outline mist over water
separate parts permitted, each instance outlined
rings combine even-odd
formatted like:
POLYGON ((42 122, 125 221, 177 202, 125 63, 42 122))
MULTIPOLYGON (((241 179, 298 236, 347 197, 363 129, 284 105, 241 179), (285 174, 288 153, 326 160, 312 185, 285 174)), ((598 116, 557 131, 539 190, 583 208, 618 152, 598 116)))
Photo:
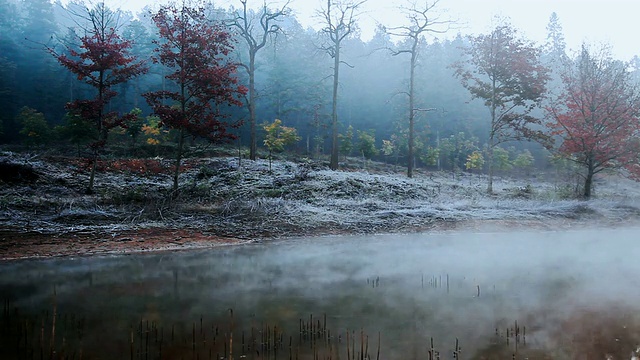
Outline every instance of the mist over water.
POLYGON ((373 338, 381 333, 383 358, 399 358, 408 351, 423 355, 430 337, 444 353, 452 350, 458 337, 468 359, 478 349, 485 347, 496 333, 502 333, 515 323, 527 327, 527 344, 544 348, 556 347, 557 332, 569 318, 582 311, 613 315, 617 309, 640 310, 639 228, 547 232, 442 233, 297 239, 200 251, 118 256, 19 261, 0 264, 0 292, 21 310, 36 312, 50 308, 54 285, 58 311, 86 316, 102 328, 112 325, 114 341, 118 341, 120 330, 124 339, 131 322, 147 319, 168 324, 195 321, 203 316, 209 319, 224 319, 232 308, 240 329, 266 322, 296 332, 300 319, 321 319, 326 314, 328 327, 341 334, 348 330, 362 330, 373 338))

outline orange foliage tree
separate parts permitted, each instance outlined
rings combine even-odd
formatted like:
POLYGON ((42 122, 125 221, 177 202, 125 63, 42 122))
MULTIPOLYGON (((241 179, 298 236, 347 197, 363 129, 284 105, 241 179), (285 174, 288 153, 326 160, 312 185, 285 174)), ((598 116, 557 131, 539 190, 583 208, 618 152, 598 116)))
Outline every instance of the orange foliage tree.
POLYGON ((583 45, 581 52, 569 65, 563 75, 564 91, 546 108, 551 120, 549 126, 558 144, 551 149, 584 168, 583 175, 585 181, 583 195, 586 199, 592 196, 593 179, 594 175, 607 169, 625 170, 624 174, 640 179, 640 89, 632 77, 627 64, 613 59, 606 48, 595 54, 588 47, 583 45))

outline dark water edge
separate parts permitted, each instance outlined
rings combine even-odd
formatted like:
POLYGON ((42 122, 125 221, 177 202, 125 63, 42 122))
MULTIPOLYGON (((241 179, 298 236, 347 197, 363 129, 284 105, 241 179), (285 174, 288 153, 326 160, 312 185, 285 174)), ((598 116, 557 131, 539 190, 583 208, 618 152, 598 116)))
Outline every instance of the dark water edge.
POLYGON ((640 295, 638 228, 552 232, 456 233, 314 238, 187 252, 21 261, 0 264, 0 292, 4 298, 0 348, 4 359, 76 358, 111 359, 249 358, 254 359, 408 359, 453 359, 511 358, 552 359, 572 358, 581 351, 627 358, 640 340, 637 312, 640 295))

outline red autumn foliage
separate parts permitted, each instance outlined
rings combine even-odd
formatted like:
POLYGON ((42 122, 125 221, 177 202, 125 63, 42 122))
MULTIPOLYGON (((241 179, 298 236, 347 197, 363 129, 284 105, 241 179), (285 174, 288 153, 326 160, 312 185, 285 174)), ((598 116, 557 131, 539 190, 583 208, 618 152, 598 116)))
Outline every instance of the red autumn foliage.
POLYGON ((583 167, 585 172, 584 198, 590 198, 593 176, 598 173, 607 169, 624 169, 630 177, 640 179, 640 121, 638 117, 640 113, 640 90, 633 80, 624 63, 612 60, 606 52, 595 57, 584 45, 582 52, 563 76, 565 90, 547 110, 553 120, 550 125, 553 134, 559 141, 556 151, 583 167))
MULTIPOLYGON (((159 159, 114 159, 110 160, 98 160, 95 171, 109 173, 115 173, 132 174, 144 176, 166 175, 174 171, 174 167, 159 159)), ((76 167, 76 174, 90 169, 94 165, 90 159, 74 159, 56 160, 70 166, 76 167)), ((184 171, 191 170, 198 165, 198 160, 186 161, 181 165, 180 172, 184 171)))
POLYGON ((163 7, 154 15, 153 20, 158 29, 161 40, 154 42, 157 46, 153 60, 175 71, 165 77, 176 85, 176 91, 157 91, 144 94, 147 101, 161 121, 161 125, 179 131, 179 143, 177 149, 176 164, 174 178, 174 191, 177 190, 180 164, 185 138, 189 136, 206 139, 211 142, 230 140, 236 137, 227 131, 229 127, 239 127, 240 122, 230 124, 225 121, 225 113, 221 111, 222 105, 243 105, 238 97, 247 93, 246 88, 238 84, 238 80, 235 76, 237 65, 229 60, 228 56, 233 49, 233 42, 230 34, 220 26, 211 24, 205 17, 203 9, 191 8, 183 5, 181 8, 172 5, 163 7))
MULTIPOLYGON (((144 72, 146 68, 142 62, 135 62, 136 58, 128 54, 131 47, 131 42, 122 39, 116 34, 114 29, 110 28, 106 34, 100 35, 86 36, 81 39, 82 43, 81 48, 86 51, 79 53, 72 49, 68 49, 70 56, 77 59, 73 59, 64 54, 56 55, 59 62, 71 71, 77 74, 79 79, 84 81, 98 90, 96 98, 87 100, 77 100, 68 104, 67 109, 76 110, 83 118, 94 122, 101 132, 107 133, 109 129, 122 125, 128 115, 121 116, 115 112, 105 112, 105 105, 118 94, 110 88, 126 81, 144 72)), ((105 141, 104 137, 98 141, 105 141)))
POLYGON ((119 160, 105 161, 103 165, 105 171, 125 173, 132 173, 142 175, 155 175, 167 173, 168 168, 162 164, 159 160, 151 159, 117 159, 119 160))
POLYGON ((67 104, 67 109, 78 114, 85 120, 93 124, 97 131, 97 137, 89 144, 93 154, 92 159, 93 165, 87 191, 91 192, 93 188, 93 181, 100 150, 106 145, 107 135, 110 129, 124 124, 132 116, 129 114, 122 116, 115 112, 106 111, 106 105, 118 94, 111 88, 145 72, 147 68, 143 62, 137 61, 136 57, 129 54, 132 46, 131 42, 124 40, 119 36, 111 23, 111 11, 101 2, 93 10, 87 9, 87 13, 92 25, 81 39, 80 52, 69 46, 65 49, 68 54, 59 54, 53 49, 49 49, 50 53, 57 59, 59 63, 75 74, 78 78, 96 89, 96 96, 92 99, 77 100, 67 104))

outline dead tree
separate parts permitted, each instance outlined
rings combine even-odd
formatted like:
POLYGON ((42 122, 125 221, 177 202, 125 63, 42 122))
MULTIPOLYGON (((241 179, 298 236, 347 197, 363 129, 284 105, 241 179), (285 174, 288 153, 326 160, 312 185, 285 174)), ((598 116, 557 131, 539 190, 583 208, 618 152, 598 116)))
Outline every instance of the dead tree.
POLYGON ((430 17, 440 0, 437 0, 431 3, 426 2, 420 7, 414 2, 408 7, 401 7, 401 10, 407 15, 408 25, 395 27, 388 29, 387 33, 391 35, 398 36, 406 39, 407 47, 399 49, 392 49, 392 54, 395 56, 402 54, 408 54, 411 56, 410 63, 410 72, 409 87, 408 91, 402 93, 407 95, 409 99, 409 111, 408 116, 409 124, 408 155, 407 176, 412 178, 414 167, 414 153, 415 133, 414 129, 416 116, 419 112, 431 111, 436 109, 425 109, 416 107, 415 94, 415 72, 418 62, 420 46, 425 40, 424 35, 428 33, 443 33, 447 31, 453 23, 452 19, 443 20, 437 17, 430 17))
POLYGON ((342 62, 340 57, 342 41, 354 32, 356 25, 356 21, 361 7, 367 0, 356 1, 352 0, 327 0, 326 7, 319 10, 317 15, 322 19, 324 26, 321 31, 327 37, 328 41, 321 49, 325 51, 334 59, 333 72, 333 84, 332 107, 331 123, 332 129, 330 167, 333 170, 338 170, 338 164, 339 149, 338 142, 338 123, 337 108, 339 77, 339 69, 342 62))
POLYGON ((256 56, 259 50, 265 46, 269 37, 281 31, 281 27, 276 23, 280 18, 289 14, 288 1, 281 7, 273 12, 265 1, 258 12, 250 11, 247 4, 248 0, 240 0, 242 7, 235 15, 235 18, 228 21, 227 24, 236 30, 242 39, 244 39, 247 45, 249 56, 248 63, 239 64, 247 71, 249 79, 248 96, 248 100, 250 131, 250 152, 249 156, 251 160, 255 160, 257 151, 256 118, 256 104, 257 96, 255 86, 256 60, 256 56))

